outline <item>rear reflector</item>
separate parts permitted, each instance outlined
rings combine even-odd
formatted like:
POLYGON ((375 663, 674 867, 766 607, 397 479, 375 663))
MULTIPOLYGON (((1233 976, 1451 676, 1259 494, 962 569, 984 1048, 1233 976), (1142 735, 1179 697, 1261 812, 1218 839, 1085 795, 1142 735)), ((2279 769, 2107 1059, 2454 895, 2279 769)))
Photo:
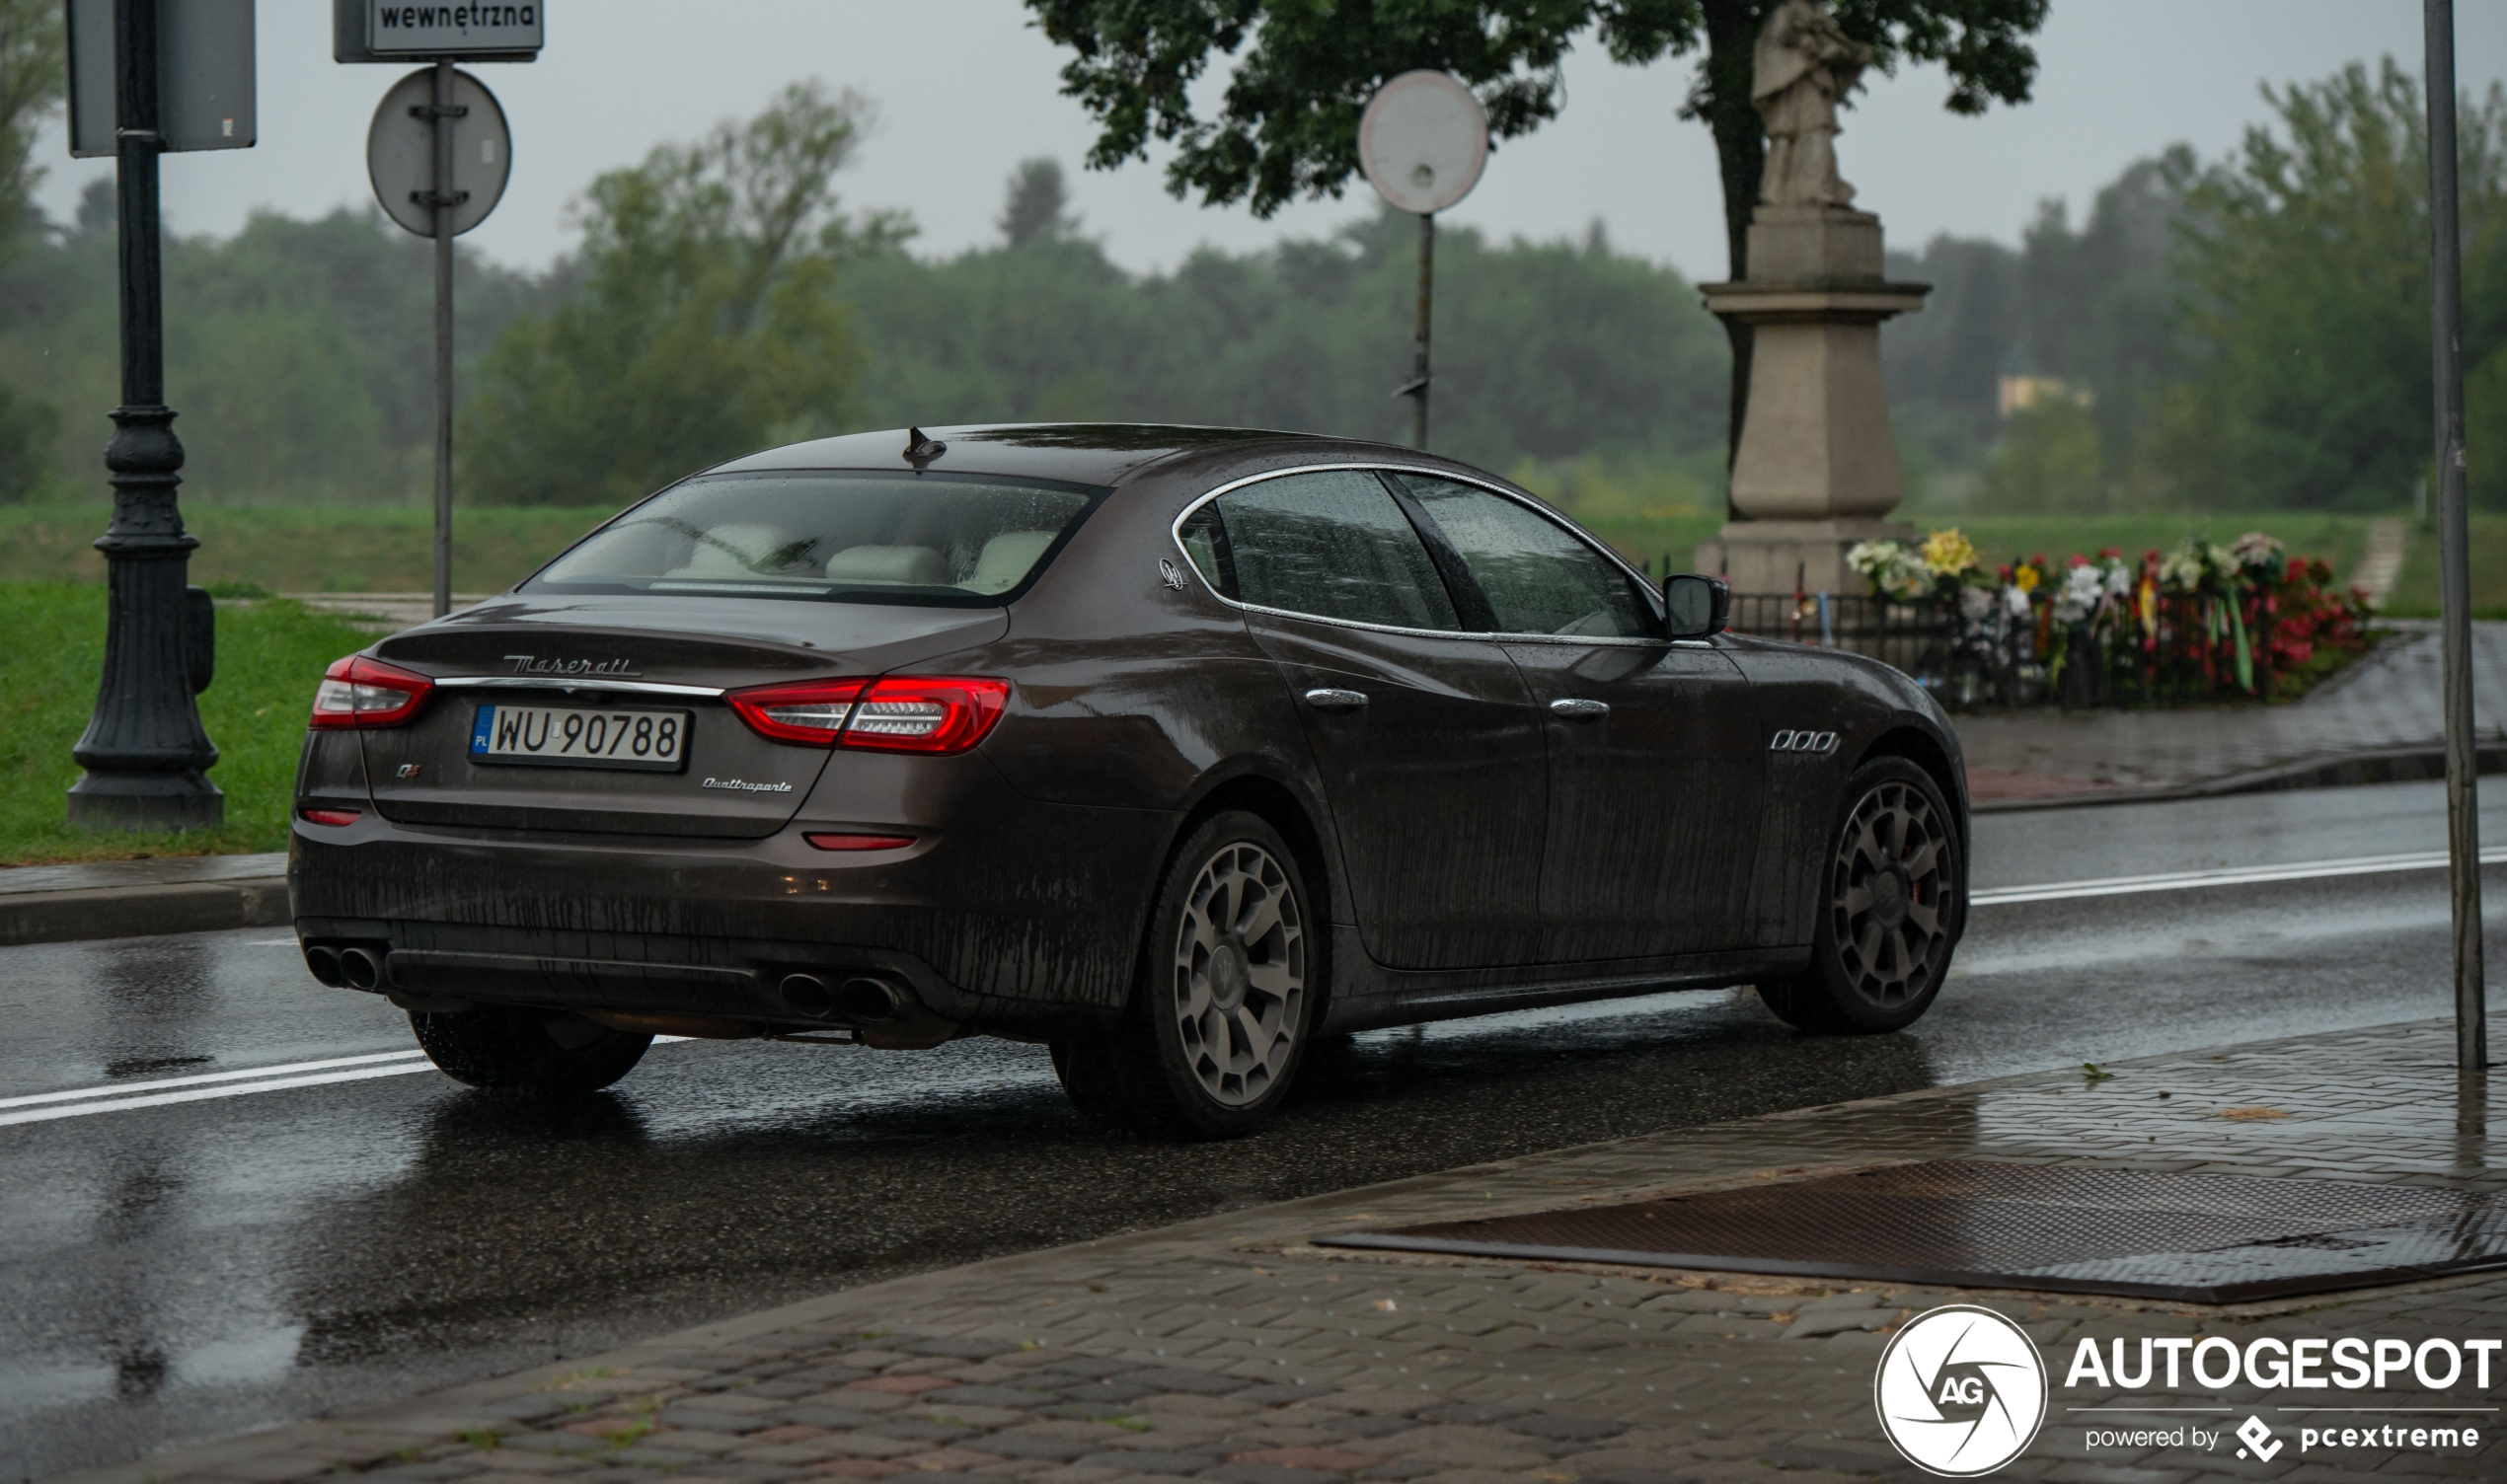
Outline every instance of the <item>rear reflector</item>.
POLYGON ((836 680, 754 688, 727 694, 724 699, 751 728, 770 739, 806 745, 938 754, 959 753, 980 743, 1004 711, 1010 685, 1001 680, 951 677, 891 677, 875 681, 836 680))
POLYGON ((398 726, 414 718, 434 685, 431 679, 358 654, 336 661, 328 670, 315 699, 308 725, 316 729, 371 729, 398 726))
POLYGON ((914 844, 915 836, 814 832, 804 834, 805 841, 815 848, 828 851, 874 851, 900 849, 914 844))
POLYGON ((354 824, 361 816, 361 811, 349 809, 314 808, 299 810, 299 817, 310 823, 331 827, 343 827, 354 824))

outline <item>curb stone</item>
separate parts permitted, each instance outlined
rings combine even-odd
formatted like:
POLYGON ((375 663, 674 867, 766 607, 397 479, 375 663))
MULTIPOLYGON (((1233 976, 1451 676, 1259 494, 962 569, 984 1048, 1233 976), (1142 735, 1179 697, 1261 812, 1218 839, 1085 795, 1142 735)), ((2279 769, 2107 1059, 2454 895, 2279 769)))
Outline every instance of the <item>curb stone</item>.
POLYGON ((0 895, 0 947, 56 942, 289 926, 292 922, 286 879, 282 876, 69 891, 23 892, 0 895))

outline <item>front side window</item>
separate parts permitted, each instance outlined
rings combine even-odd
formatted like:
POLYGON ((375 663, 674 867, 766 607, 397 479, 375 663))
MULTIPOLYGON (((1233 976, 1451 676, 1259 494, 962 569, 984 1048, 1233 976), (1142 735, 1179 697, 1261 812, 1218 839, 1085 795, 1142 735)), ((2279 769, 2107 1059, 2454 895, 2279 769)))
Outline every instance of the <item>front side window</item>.
POLYGON ((1405 472, 1396 477, 1435 523, 1487 599, 1500 632, 1604 637, 1652 637, 1659 631, 1651 609, 1626 572, 1557 523, 1525 506, 1477 486, 1405 472))
POLYGON ((1180 531, 1192 561, 1223 593, 1244 603, 1330 619, 1417 630, 1454 631, 1460 628, 1454 605, 1417 531, 1374 474, 1364 471, 1319 471, 1268 480, 1225 493, 1187 519, 1180 531))
POLYGON ((525 590, 636 591, 667 595, 774 596, 935 606, 994 606, 1025 585, 1056 544, 1096 504, 1102 490, 1005 479, 816 471, 694 478, 630 510, 577 545, 527 584, 525 590))

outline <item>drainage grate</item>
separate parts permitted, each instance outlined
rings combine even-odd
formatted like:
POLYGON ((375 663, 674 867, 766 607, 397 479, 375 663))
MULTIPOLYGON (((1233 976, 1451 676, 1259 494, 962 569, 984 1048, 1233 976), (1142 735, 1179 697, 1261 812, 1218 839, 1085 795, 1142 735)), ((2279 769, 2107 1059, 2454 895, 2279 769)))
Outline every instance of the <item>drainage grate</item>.
POLYGON ((2507 1203, 2445 1189, 1952 1160, 1615 1206, 1320 1237, 1318 1245, 2095 1294, 2217 1303, 2311 1294, 2507 1265, 2507 1203))

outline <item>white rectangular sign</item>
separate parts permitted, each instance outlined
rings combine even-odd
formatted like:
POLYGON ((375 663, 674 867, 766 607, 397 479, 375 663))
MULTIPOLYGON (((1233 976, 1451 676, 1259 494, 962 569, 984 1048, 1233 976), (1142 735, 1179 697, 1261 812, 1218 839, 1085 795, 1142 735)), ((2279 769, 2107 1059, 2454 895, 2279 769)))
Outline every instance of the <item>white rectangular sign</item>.
POLYGON ((367 0, 367 47, 373 53, 395 56, 455 57, 479 53, 537 52, 544 44, 543 3, 490 3, 486 0, 462 0, 458 3, 414 3, 410 0, 367 0))

